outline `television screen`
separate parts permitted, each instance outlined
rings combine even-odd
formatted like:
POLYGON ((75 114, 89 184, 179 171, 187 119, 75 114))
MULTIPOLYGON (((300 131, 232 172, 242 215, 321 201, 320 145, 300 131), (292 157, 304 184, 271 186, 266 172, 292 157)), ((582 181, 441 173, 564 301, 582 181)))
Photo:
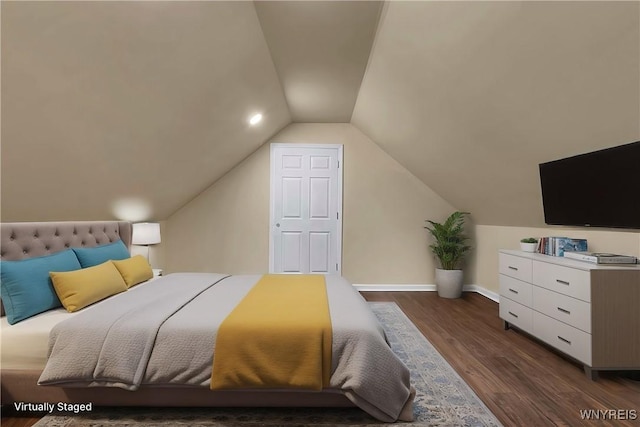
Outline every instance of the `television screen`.
POLYGON ((614 227, 640 229, 640 141, 628 144, 540 164, 539 168, 545 220, 546 224, 605 227, 614 227))

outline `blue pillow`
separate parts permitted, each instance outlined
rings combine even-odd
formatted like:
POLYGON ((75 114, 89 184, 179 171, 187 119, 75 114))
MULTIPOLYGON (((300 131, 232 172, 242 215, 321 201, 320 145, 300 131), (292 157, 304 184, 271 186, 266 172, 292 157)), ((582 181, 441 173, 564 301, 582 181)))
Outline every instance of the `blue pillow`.
POLYGON ((49 271, 64 271, 79 270, 81 266, 74 252, 70 249, 52 255, 16 261, 0 261, 0 292, 7 316, 8 324, 14 324, 42 312, 61 306, 61 302, 57 296, 49 275, 49 271))
POLYGON ((110 260, 121 260, 130 258, 130 253, 124 244, 120 239, 112 243, 90 248, 73 248, 74 251, 82 267, 83 268, 92 267, 103 263, 110 260))

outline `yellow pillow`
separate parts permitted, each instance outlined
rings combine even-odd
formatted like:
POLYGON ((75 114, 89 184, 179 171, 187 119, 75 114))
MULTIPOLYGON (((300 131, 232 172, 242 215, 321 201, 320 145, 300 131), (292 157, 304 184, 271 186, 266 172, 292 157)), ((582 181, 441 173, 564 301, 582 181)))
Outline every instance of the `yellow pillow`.
POLYGON ((96 266, 68 272, 49 272, 55 290, 64 307, 70 312, 74 312, 94 303, 110 296, 127 290, 126 284, 117 269, 110 260, 96 266))
POLYGON ((123 260, 114 260, 112 261, 126 283, 127 287, 131 287, 135 285, 150 279, 153 277, 153 272, 151 267, 145 258, 141 255, 139 255, 123 260))

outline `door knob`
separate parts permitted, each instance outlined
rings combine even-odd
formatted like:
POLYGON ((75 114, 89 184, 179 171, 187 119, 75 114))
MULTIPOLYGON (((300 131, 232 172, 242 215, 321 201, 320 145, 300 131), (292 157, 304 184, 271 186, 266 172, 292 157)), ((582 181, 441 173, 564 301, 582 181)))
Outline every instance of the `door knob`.
POLYGON ((276 223, 276 227, 280 227, 280 223, 276 223))

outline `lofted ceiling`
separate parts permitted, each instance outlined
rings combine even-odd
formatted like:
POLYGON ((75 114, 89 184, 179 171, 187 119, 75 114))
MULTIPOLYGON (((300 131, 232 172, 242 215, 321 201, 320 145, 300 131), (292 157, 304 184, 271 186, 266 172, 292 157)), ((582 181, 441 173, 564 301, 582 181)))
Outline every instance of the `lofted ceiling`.
POLYGON ((538 226, 544 225, 538 174, 538 163, 640 140, 640 2, 435 2, 389 2, 380 23, 376 40, 351 121, 389 154, 433 190, 459 209, 470 211, 476 223, 490 225, 538 226))
POLYGON ((457 208, 471 211, 477 224, 538 226, 543 224, 537 173, 537 163, 640 139, 640 2, 455 2, 223 1, 217 2, 2 2, 2 112, 2 221, 94 219, 125 216, 118 208, 137 206, 139 218, 126 213, 126 220, 165 219, 221 177, 291 122, 351 122, 419 179, 457 208), (255 112, 265 116, 260 126, 250 127, 247 120, 255 112))
POLYGON ((291 116, 252 2, 2 2, 2 220, 94 219, 124 216, 133 220, 164 219, 200 193, 291 121, 291 116), (246 120, 254 113, 264 114, 262 126, 250 127, 246 120))
POLYGON ((333 123, 350 122, 353 110, 370 53, 383 3, 376 1, 259 1, 255 3, 259 19, 284 91, 285 96, 294 122, 328 122, 333 123))

